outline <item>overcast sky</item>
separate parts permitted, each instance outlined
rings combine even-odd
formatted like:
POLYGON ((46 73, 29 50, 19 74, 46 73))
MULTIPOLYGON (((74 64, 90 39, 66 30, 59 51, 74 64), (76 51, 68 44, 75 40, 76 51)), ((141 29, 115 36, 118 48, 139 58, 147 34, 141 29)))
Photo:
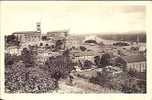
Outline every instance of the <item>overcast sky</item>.
POLYGON ((89 33, 112 32, 128 32, 141 31, 145 31, 145 7, 140 5, 141 6, 129 5, 114 5, 92 4, 65 4, 38 3, 27 3, 20 2, 16 3, 2 3, 1 6, 1 32, 4 34, 10 34, 17 31, 32 31, 36 30, 36 22, 41 22, 42 33, 49 31, 66 29, 70 29, 70 33, 81 34, 89 33))

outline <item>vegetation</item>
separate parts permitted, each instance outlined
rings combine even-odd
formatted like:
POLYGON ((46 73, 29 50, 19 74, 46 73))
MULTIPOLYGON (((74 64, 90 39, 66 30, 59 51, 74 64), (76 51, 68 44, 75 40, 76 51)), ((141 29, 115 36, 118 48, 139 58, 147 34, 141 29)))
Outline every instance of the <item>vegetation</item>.
POLYGON ((58 85, 57 78, 55 77, 50 77, 52 76, 49 70, 48 69, 44 69, 40 67, 40 66, 36 64, 36 53, 34 50, 34 48, 30 47, 30 49, 24 48, 21 56, 12 55, 8 54, 5 54, 5 91, 7 92, 14 93, 18 92, 23 93, 36 93, 51 92, 55 89, 56 89, 58 85))
POLYGON ((62 41, 64 40, 57 40, 55 44, 55 50, 57 51, 61 49, 64 42, 62 41))
POLYGON ((111 59, 110 54, 106 53, 104 54, 103 54, 100 60, 100 66, 98 67, 105 67, 109 65, 110 65, 110 57, 111 59))
POLYGON ((96 66, 100 66, 100 56, 96 56, 95 55, 94 60, 96 66))
POLYGON ((83 46, 80 46, 80 50, 83 51, 85 51, 87 48, 83 46))
POLYGON ((98 84, 105 87, 115 89, 113 90, 118 90, 124 93, 146 93, 146 81, 144 80, 133 77, 132 77, 127 73, 121 73, 114 75, 106 70, 103 70, 102 74, 101 72, 97 72, 97 76, 95 77, 90 78, 90 82, 95 83, 93 84, 98 84))
POLYGON ((74 68, 73 65, 73 64, 70 58, 66 56, 60 55, 62 56, 52 57, 51 57, 46 61, 45 66, 48 67, 49 72, 51 76, 52 77, 58 80, 61 78, 66 78, 74 68))
POLYGON ((15 62, 12 66, 6 69, 5 74, 5 91, 7 92, 14 93, 18 92, 22 93, 26 92, 24 93, 40 93, 47 92, 51 91, 50 92, 56 88, 56 86, 55 79, 48 77, 49 75, 49 73, 41 69, 37 68, 29 68, 25 67, 24 63, 22 62, 15 62))
POLYGON ((27 48, 23 48, 23 50, 21 54, 22 59, 23 63, 24 61, 25 67, 31 67, 35 66, 35 61, 34 61, 37 54, 37 52, 32 49, 34 48, 30 48, 29 51, 27 48))
POLYGON ((113 43, 114 46, 129 46, 129 44, 124 42, 116 42, 118 43, 113 43))
POLYGON ((92 43, 96 44, 98 43, 94 40, 86 40, 85 43, 92 43))
POLYGON ((46 37, 48 36, 42 36, 42 40, 45 41, 50 40, 46 37))
POLYGON ((19 46, 20 42, 16 36, 14 35, 7 35, 9 36, 5 36, 5 43, 6 47, 11 46, 19 46))
POLYGON ((127 63, 123 58, 119 57, 117 57, 114 62, 113 65, 117 66, 122 68, 125 73, 127 68, 127 63))

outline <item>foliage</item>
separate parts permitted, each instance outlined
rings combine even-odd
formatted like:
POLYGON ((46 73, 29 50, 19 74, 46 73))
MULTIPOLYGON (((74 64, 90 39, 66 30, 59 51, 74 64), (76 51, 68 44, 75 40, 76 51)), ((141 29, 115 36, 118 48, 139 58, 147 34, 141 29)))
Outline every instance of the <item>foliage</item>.
POLYGON ((83 66, 82 65, 82 70, 85 69, 90 69, 92 67, 93 63, 91 61, 87 60, 85 60, 83 66))
POLYGON ((102 42, 98 43, 99 46, 103 46, 106 45, 102 42))
POLYGON ((129 44, 124 42, 116 42, 118 43, 113 43, 114 46, 129 46, 129 44))
POLYGON ((109 65, 110 65, 110 54, 106 53, 104 54, 103 54, 100 60, 100 66, 98 67, 105 67, 109 65))
POLYGON ((90 82, 101 85, 102 86, 114 89, 114 90, 118 90, 124 93, 146 93, 146 81, 141 79, 138 79, 134 77, 129 77, 131 76, 127 73, 123 72, 124 73, 120 73, 117 75, 113 75, 107 71, 105 70, 101 71, 103 72, 97 72, 97 77, 92 77, 90 80, 90 82))
POLYGON ((94 40, 86 40, 85 43, 92 43, 96 44, 98 43, 94 40))
POLYGON ((19 42, 20 43, 16 36, 14 35, 9 35, 5 37, 6 44, 19 46, 19 42))
POLYGON ((62 40, 57 40, 55 44, 55 49, 58 50, 62 48, 63 42, 62 40))
POLYGON ((49 68, 49 71, 52 77, 57 79, 64 78, 68 76, 71 70, 72 71, 74 69, 73 64, 71 60, 68 56, 62 55, 60 56, 55 57, 51 57, 46 61, 45 65, 49 68))
POLYGON ((100 56, 96 56, 95 55, 94 60, 96 66, 100 66, 100 56))
POLYGON ((47 36, 42 36, 42 40, 44 41, 48 40, 47 36))
POLYGON ((126 71, 127 67, 126 69, 127 65, 127 63, 123 58, 119 57, 118 56, 115 60, 115 61, 114 65, 120 67, 124 68, 123 69, 123 71, 126 71))
POLYGON ((20 61, 21 57, 22 56, 13 55, 6 53, 5 54, 5 67, 7 67, 14 64, 16 62, 20 61))
POLYGON ((25 65, 21 60, 20 62, 16 62, 10 67, 5 70, 5 88, 6 92, 14 93, 18 92, 22 93, 26 92, 27 93, 40 93, 47 92, 51 91, 50 92, 56 88, 57 84, 56 85, 56 80, 50 77, 49 76, 49 72, 43 70, 37 67, 38 68, 29 68, 25 67, 25 65))
POLYGON ((84 46, 80 46, 80 50, 83 51, 87 50, 86 49, 84 46))
POLYGON ((38 53, 31 48, 28 50, 27 48, 23 48, 21 55, 22 59, 22 60, 24 63, 26 67, 34 67, 35 63, 35 61, 34 61, 37 54, 38 53))

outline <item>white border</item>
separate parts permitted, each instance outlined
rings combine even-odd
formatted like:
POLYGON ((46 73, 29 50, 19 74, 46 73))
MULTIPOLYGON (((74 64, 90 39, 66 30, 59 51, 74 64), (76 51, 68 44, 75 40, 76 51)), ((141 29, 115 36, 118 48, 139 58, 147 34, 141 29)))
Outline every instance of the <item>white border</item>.
POLYGON ((145 5, 146 7, 146 23, 147 41, 147 93, 145 94, 48 94, 50 93, 42 94, 21 94, 10 94, 4 93, 4 83, 3 85, 4 79, 4 34, 0 33, 0 44, 1 42, 0 49, 0 54, 1 58, 0 63, 1 66, 0 66, 1 90, 1 95, 2 99, 7 100, 27 100, 32 99, 30 100, 37 99, 35 100, 48 99, 62 99, 69 100, 73 99, 77 100, 81 99, 96 100, 104 99, 105 100, 126 100, 137 100, 135 99, 142 100, 152 100, 152 81, 150 76, 152 76, 152 68, 151 70, 152 63, 151 65, 150 60, 152 57, 152 45, 151 47, 152 39, 152 23, 152 12, 151 14, 152 9, 152 5, 151 1, 2 1, 1 0, 0 5, 3 3, 19 3, 21 2, 25 4, 37 3, 38 4, 46 4, 51 2, 53 4, 69 4, 73 5, 78 4, 78 5, 85 4, 90 4, 90 5, 94 4, 109 5, 120 5, 118 4, 125 5, 145 5))

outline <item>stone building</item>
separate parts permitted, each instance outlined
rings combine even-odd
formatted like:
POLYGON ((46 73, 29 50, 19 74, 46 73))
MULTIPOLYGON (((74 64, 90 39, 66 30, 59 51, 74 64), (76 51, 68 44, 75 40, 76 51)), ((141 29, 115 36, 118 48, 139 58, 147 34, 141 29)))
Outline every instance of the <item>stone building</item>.
POLYGON ((57 46, 56 43, 58 44, 59 43, 59 44, 62 44, 62 45, 60 45, 59 49, 65 49, 66 46, 66 40, 67 40, 67 37, 69 32, 68 30, 58 30, 58 31, 51 31, 51 32, 47 32, 47 35, 46 35, 49 40, 52 41, 57 46), (58 43, 57 42, 58 42, 58 43))
POLYGON ((49 40, 54 40, 54 41, 58 40, 62 40, 62 39, 66 38, 69 32, 68 30, 59 30, 57 31, 53 31, 47 32, 47 38, 51 39, 49 40))
POLYGON ((129 56, 126 56, 122 58, 127 62, 127 69, 130 70, 140 72, 145 72, 146 70, 146 57, 142 55, 133 55, 129 56))
POLYGON ((41 40, 41 28, 40 23, 37 23, 36 26, 37 26, 37 30, 35 31, 27 31, 17 32, 11 33, 17 37, 18 41, 20 41, 21 44, 29 42, 36 42, 41 40))
POLYGON ((16 46, 9 46, 11 47, 7 47, 5 50, 5 54, 6 53, 13 55, 21 55, 21 49, 16 46))

